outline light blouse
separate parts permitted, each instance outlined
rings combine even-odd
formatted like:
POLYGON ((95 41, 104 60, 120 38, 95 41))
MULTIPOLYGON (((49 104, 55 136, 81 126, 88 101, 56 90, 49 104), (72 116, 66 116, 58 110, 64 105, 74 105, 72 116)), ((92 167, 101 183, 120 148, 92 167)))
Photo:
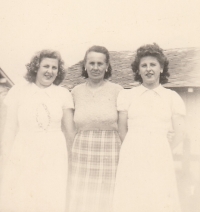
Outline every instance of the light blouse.
POLYGON ((171 121, 172 116, 177 114, 185 116, 186 112, 185 106, 183 101, 181 97, 174 91, 167 89, 160 85, 154 89, 149 89, 141 85, 140 86, 133 88, 129 90, 122 90, 119 94, 117 104, 117 110, 123 112, 128 112, 128 124, 130 128, 133 124, 135 128, 142 129, 145 127, 149 129, 162 130, 167 131, 172 128, 172 119, 171 121))
POLYGON ((17 108, 17 113, 19 125, 19 131, 29 131, 33 132, 42 131, 52 131, 61 129, 61 121, 63 114, 63 110, 69 108, 74 108, 72 97, 70 93, 67 89, 57 86, 53 84, 46 88, 42 89, 38 87, 35 83, 28 83, 24 84, 16 85, 11 88, 4 100, 5 104, 10 107, 17 108))
POLYGON ((74 101, 75 108, 74 119, 76 126, 78 130, 117 130, 117 121, 118 117, 117 106, 117 98, 119 91, 123 89, 120 85, 116 84, 106 81, 102 88, 94 93, 89 89, 87 83, 84 83, 77 86, 72 90, 72 94, 74 101))

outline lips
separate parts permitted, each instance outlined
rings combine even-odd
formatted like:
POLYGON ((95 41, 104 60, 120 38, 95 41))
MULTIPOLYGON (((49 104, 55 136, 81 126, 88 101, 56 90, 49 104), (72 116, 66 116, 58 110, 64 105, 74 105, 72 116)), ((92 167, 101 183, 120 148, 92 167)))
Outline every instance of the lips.
POLYGON ((92 75, 98 76, 100 73, 94 72, 92 72, 92 75))
POLYGON ((153 74, 149 73, 148 73, 145 75, 149 78, 153 76, 153 74))
POLYGON ((44 75, 46 79, 51 79, 52 77, 52 75, 46 74, 44 75))

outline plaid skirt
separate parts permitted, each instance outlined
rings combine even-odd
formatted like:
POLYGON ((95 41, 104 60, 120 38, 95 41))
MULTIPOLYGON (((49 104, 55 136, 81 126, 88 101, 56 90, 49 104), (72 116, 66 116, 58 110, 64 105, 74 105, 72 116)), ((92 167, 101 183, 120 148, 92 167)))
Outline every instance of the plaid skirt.
POLYGON ((110 212, 112 207, 113 196, 116 173, 118 163, 120 147, 121 147, 121 142, 117 131, 103 131, 81 131, 76 135, 74 143, 72 148, 70 178, 70 193, 69 212, 110 212))

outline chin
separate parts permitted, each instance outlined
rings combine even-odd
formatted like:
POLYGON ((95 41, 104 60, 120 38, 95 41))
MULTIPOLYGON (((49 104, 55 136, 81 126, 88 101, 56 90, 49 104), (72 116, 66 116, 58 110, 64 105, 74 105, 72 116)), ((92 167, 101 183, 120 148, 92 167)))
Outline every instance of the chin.
POLYGON ((43 86, 49 87, 50 86, 54 83, 53 82, 51 83, 44 83, 43 86))
POLYGON ((103 78, 98 76, 96 77, 93 76, 91 79, 99 80, 103 80, 103 78))
POLYGON ((148 80, 143 83, 147 84, 153 84, 157 83, 153 80, 148 80))

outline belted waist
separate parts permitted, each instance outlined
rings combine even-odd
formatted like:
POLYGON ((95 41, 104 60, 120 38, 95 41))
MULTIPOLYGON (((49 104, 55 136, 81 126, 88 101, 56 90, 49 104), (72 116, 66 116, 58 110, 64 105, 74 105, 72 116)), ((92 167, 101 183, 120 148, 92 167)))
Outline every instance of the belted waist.
POLYGON ((57 133, 61 132, 62 134, 62 130, 60 129, 51 129, 45 130, 39 129, 35 130, 29 129, 19 129, 18 133, 26 134, 31 133, 29 134, 33 134, 37 133, 35 134, 46 133, 57 133))
POLYGON ((128 121, 128 130, 131 134, 131 132, 136 133, 141 133, 150 134, 154 133, 158 134, 165 135, 167 134, 168 130, 167 128, 162 126, 163 125, 157 126, 153 126, 153 122, 152 125, 146 125, 145 122, 142 126, 142 124, 135 123, 131 121, 128 121))

